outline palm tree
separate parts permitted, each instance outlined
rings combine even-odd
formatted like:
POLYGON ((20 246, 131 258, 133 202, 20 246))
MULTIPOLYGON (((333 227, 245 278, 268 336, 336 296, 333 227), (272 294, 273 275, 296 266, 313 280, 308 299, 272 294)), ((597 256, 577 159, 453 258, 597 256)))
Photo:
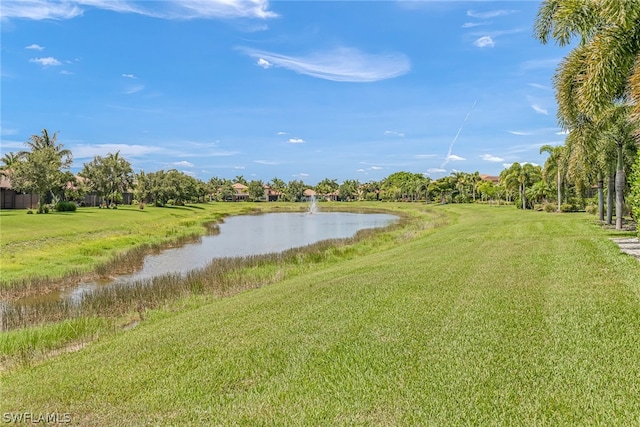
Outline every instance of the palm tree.
POLYGON ((562 46, 569 44, 573 38, 580 38, 580 43, 561 63, 554 77, 559 119, 563 127, 571 130, 586 122, 597 123, 598 133, 605 132, 608 140, 618 147, 614 177, 610 174, 610 181, 615 178, 616 196, 616 228, 621 228, 625 178, 623 153, 628 127, 637 122, 640 111, 640 24, 640 1, 600 0, 546 0, 541 5, 535 25, 536 34, 543 44, 552 39, 562 46), (631 108, 636 114, 631 116, 631 108), (612 132, 610 125, 616 127, 612 132))
POLYGON ((522 203, 522 208, 523 210, 527 208, 527 199, 526 194, 527 188, 537 181, 541 178, 541 168, 528 163, 522 164, 515 162, 509 168, 502 171, 500 175, 500 180, 504 185, 507 190, 517 190, 522 203))
MULTIPOLYGON (((51 137, 46 129, 41 130, 41 135, 32 135, 29 140, 24 144, 28 147, 33 151, 50 147, 54 149, 57 154, 61 157, 66 157, 71 158, 72 152, 67 149, 63 149, 63 144, 56 144, 57 140, 57 131, 51 137)), ((24 151, 19 153, 21 156, 27 154, 24 151)))
POLYGON ((605 110, 613 101, 627 98, 634 100, 636 113, 640 113, 640 24, 640 1, 603 0, 545 0, 540 7, 534 27, 536 35, 544 45, 552 39, 561 46, 567 46, 577 37, 580 41, 579 46, 573 50, 561 64, 556 74, 556 85, 561 121, 570 123, 574 122, 579 112, 594 118, 605 110))
POLYGON ((561 212, 562 195, 563 177, 565 173, 566 165, 566 146, 552 146, 547 144, 542 146, 540 149, 540 153, 549 153, 549 157, 547 159, 543 171, 543 177, 546 177, 551 174, 556 174, 557 196, 557 212, 561 212))
POLYGON ((3 167, 0 168, 0 175, 4 176, 8 176, 10 170, 17 162, 21 160, 20 154, 16 154, 12 152, 9 152, 4 154, 4 155, 0 160, 3 164, 3 167))

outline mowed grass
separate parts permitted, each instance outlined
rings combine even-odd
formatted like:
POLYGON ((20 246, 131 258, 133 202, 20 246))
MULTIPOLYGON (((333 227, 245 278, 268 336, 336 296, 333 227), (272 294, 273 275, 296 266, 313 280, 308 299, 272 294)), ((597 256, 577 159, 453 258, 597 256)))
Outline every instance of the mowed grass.
POLYGON ((621 253, 591 218, 581 214, 561 215, 519 211, 512 207, 442 206, 431 208, 450 217, 450 225, 428 233, 416 233, 412 238, 381 241, 379 249, 360 256, 313 265, 309 272, 228 298, 198 303, 177 312, 153 311, 137 328, 107 336, 76 352, 65 354, 33 366, 12 369, 0 374, 0 413, 70 413, 74 422, 87 425, 611 425, 636 425, 640 420, 640 262, 621 253))

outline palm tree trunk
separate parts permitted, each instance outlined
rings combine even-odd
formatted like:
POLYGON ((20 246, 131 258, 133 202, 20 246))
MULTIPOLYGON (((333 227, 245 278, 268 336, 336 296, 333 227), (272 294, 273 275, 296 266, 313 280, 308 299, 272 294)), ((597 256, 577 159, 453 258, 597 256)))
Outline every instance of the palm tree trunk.
POLYGON ((613 167, 610 171, 608 178, 607 191, 608 191, 607 196, 607 212, 606 225, 612 225, 613 210, 615 187, 615 170, 613 167))
POLYGON ((625 177, 623 161, 623 145, 618 143, 618 149, 617 168, 615 180, 616 204, 616 230, 622 230, 623 218, 624 194, 625 181, 625 177))
POLYGON ((562 190, 562 181, 561 176, 560 169, 558 166, 557 179, 557 199, 558 197, 557 204, 557 213, 561 212, 561 208, 562 190))
POLYGON ((598 179, 597 183, 598 187, 598 211, 599 219, 600 221, 604 221, 604 181, 601 172, 598 172, 598 179))

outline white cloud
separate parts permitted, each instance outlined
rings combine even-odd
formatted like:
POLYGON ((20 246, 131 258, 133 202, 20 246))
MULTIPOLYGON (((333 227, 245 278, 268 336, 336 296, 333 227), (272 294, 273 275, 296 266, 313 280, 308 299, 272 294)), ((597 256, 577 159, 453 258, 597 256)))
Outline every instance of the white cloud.
POLYGON ((44 47, 41 46, 37 44, 32 44, 30 45, 25 47, 25 49, 35 50, 39 50, 40 51, 44 50, 44 47))
POLYGON ((243 166, 234 166, 233 169, 238 170, 243 170, 246 168, 243 166))
POLYGON ((293 174, 292 176, 294 177, 303 178, 309 177, 309 174, 305 173, 301 173, 297 174, 293 174))
POLYGON ((288 143, 294 144, 298 144, 305 143, 305 141, 301 138, 290 138, 288 141, 288 143))
POLYGON ((131 74, 124 74, 124 72, 121 76, 127 78, 134 79, 138 78, 135 75, 131 74))
POLYGON ((273 65, 268 61, 263 58, 259 58, 256 63, 259 66, 265 69, 271 68, 273 65))
POLYGON ((567 135, 571 132, 568 130, 562 130, 558 132, 556 132, 556 135, 567 135))
POLYGON ((136 86, 131 86, 126 89, 125 89, 124 93, 127 94, 133 94, 141 91, 144 90, 145 86, 143 85, 134 85, 136 86))
POLYGON ((361 169, 357 169, 357 172, 366 172, 365 169, 359 168, 361 169))
POLYGON ((187 161, 182 161, 170 163, 170 165, 181 167, 192 167, 196 166, 192 163, 187 161))
POLYGON ((479 157, 486 161, 493 162, 502 162, 506 159, 500 157, 489 154, 483 154, 479 157))
POLYGON ((397 77, 407 73, 411 68, 409 58, 401 53, 366 54, 356 49, 343 47, 327 51, 321 51, 312 53, 306 56, 292 56, 246 48, 238 48, 250 56, 267 61, 272 65, 288 69, 298 73, 332 81, 345 82, 372 82, 397 77))
POLYGON ((464 161, 467 159, 456 155, 450 154, 452 155, 448 155, 446 159, 448 161, 464 161))
POLYGON ((495 46, 495 43, 491 36, 483 36, 475 40, 473 44, 478 47, 482 48, 495 46))
POLYGON ((286 132, 280 131, 275 134, 277 135, 285 135, 289 134, 286 132))
POLYGON ((162 151, 161 147, 151 146, 120 144, 98 144, 94 145, 78 145, 73 148, 74 159, 78 159, 91 158, 97 155, 105 156, 109 153, 113 153, 120 152, 121 157, 134 157, 147 155, 151 153, 156 153, 162 151))
POLYGON ((528 83, 529 86, 539 89, 548 90, 552 89, 548 86, 542 85, 543 84, 533 83, 528 83))
POLYGON ((30 62, 37 63, 43 66, 43 67, 52 66, 59 66, 63 64, 60 61, 55 58, 51 57, 46 57, 44 58, 33 58, 28 61, 30 62))
POLYGON ((280 163, 276 161, 262 160, 254 160, 254 163, 265 165, 276 165, 280 164, 280 163))
POLYGON ((484 12, 477 12, 473 10, 467 10, 467 16, 480 19, 485 19, 509 15, 518 12, 514 10, 508 10, 502 9, 504 10, 496 10, 484 12))
POLYGON ((369 169, 374 170, 381 170, 385 168, 378 166, 377 166, 373 166, 369 169))
POLYGON ((448 170, 441 168, 428 168, 427 171, 427 173, 444 173, 448 170))
POLYGON ((3 19, 10 18, 23 18, 36 20, 49 19, 70 19, 82 15, 85 9, 90 8, 104 9, 120 13, 133 13, 163 19, 214 19, 251 18, 266 19, 279 16, 268 9, 269 4, 268 0, 219 0, 215 1, 197 0, 168 0, 156 2, 136 2, 129 0, 71 0, 62 2, 45 0, 4 1, 1 11, 3 19))
POLYGON ((509 131, 507 132, 514 135, 523 136, 527 136, 531 135, 531 133, 520 131, 509 131))
POLYGON ((536 104, 532 104, 531 107, 532 109, 538 113, 545 115, 548 115, 548 111, 540 106, 536 104))
POLYGON ((402 132, 400 132, 388 130, 383 133, 388 136, 394 136, 403 137, 406 135, 402 132))
POLYGON ((477 23, 470 22, 464 23, 462 26, 462 28, 472 28, 474 27, 488 25, 492 23, 488 21, 484 21, 486 22, 475 22, 477 23))

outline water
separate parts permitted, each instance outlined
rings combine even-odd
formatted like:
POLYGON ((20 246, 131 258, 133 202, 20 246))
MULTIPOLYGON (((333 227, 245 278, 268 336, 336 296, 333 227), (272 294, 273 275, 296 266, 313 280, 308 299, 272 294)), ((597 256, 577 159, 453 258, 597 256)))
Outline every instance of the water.
POLYGON ((398 216, 386 214, 364 214, 337 212, 319 212, 314 207, 306 213, 276 213, 228 217, 219 226, 219 233, 203 237, 199 242, 186 244, 180 247, 168 249, 156 254, 146 256, 141 269, 132 274, 122 275, 112 281, 99 283, 82 283, 72 288, 42 296, 31 297, 17 303, 31 304, 43 299, 67 298, 77 302, 87 293, 99 287, 112 284, 130 283, 168 274, 184 274, 190 271, 204 267, 215 258, 236 257, 282 252, 289 249, 306 246, 323 240, 347 238, 364 229, 385 227, 396 221, 398 216))

